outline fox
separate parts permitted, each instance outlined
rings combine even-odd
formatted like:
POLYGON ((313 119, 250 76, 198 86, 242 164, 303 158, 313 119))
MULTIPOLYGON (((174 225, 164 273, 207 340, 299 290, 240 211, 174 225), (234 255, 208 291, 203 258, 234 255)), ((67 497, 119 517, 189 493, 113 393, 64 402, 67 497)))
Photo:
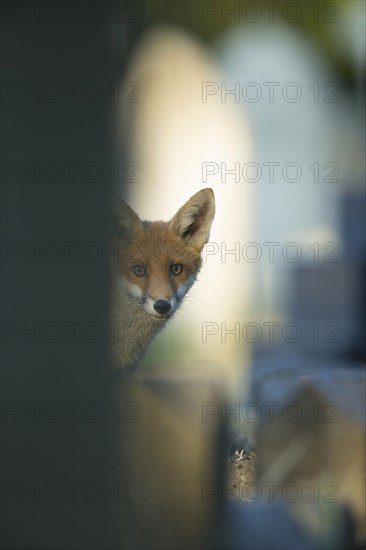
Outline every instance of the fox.
POLYGON ((202 266, 202 252, 204 245, 208 242, 215 213, 215 201, 213 189, 205 188, 193 195, 176 213, 170 221, 142 221, 132 208, 117 196, 113 196, 113 212, 114 224, 111 299, 111 314, 112 332, 111 355, 113 367, 120 371, 131 372, 139 366, 152 341, 174 315, 194 283, 202 266))

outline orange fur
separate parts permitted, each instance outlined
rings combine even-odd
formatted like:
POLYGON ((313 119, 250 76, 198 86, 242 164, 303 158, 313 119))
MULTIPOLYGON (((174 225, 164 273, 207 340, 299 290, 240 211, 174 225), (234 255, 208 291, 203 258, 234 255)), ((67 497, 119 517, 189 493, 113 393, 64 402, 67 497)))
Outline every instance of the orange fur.
POLYGON ((194 282, 201 266, 201 254, 203 247, 208 240, 215 211, 214 195, 211 189, 203 189, 188 200, 178 211, 170 222, 142 222, 131 208, 120 199, 114 198, 114 213, 116 228, 116 234, 114 246, 112 296, 112 323, 113 329, 112 358, 115 368, 125 369, 136 366, 143 356, 151 340, 165 325, 179 307, 187 292, 194 282), (161 307, 170 308, 164 312, 161 307))

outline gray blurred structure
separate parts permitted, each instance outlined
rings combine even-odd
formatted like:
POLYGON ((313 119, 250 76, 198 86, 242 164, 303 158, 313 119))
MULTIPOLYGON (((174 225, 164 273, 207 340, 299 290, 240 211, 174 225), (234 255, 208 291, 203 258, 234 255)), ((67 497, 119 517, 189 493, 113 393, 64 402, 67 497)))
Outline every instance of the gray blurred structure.
POLYGON ((291 318, 309 327, 320 322, 324 328, 328 322, 328 330, 323 332, 320 341, 316 341, 312 332, 308 331, 309 341, 305 341, 304 352, 325 354, 331 357, 344 357, 359 363, 366 361, 365 329, 365 308, 366 294, 365 290, 366 262, 366 227, 365 223, 366 209, 364 194, 348 192, 342 195, 340 203, 341 236, 342 248, 334 262, 313 264, 300 264, 293 269, 290 308, 291 318))

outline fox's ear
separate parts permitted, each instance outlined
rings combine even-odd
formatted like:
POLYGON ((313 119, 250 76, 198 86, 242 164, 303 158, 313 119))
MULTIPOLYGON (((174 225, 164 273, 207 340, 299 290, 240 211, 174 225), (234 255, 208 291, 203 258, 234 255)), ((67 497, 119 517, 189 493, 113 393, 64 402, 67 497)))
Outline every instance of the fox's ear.
POLYGON ((113 195, 113 199, 112 206, 114 218, 115 230, 118 237, 122 238, 126 238, 134 236, 137 232, 143 228, 141 221, 135 212, 121 199, 115 195, 113 195))
POLYGON ((173 231, 177 234, 190 246, 202 250, 203 246, 208 242, 210 233, 211 226, 215 213, 215 201, 213 191, 209 188, 205 188, 194 195, 181 207, 170 222, 173 231))

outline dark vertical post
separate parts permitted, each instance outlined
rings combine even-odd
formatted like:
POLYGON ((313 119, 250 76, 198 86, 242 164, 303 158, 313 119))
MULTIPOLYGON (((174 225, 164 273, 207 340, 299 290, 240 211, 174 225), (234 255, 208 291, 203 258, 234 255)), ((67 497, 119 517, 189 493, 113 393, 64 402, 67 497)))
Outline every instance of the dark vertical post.
POLYGON ((110 70, 109 3, 37 2, 2 2, 2 73, 1 77, 2 129, 1 157, 2 165, 2 431, 1 548, 43 549, 114 548, 115 542, 112 474, 110 456, 112 421, 108 408, 109 396, 107 338, 108 264, 105 244, 108 233, 108 208, 111 86, 114 77, 110 70))

